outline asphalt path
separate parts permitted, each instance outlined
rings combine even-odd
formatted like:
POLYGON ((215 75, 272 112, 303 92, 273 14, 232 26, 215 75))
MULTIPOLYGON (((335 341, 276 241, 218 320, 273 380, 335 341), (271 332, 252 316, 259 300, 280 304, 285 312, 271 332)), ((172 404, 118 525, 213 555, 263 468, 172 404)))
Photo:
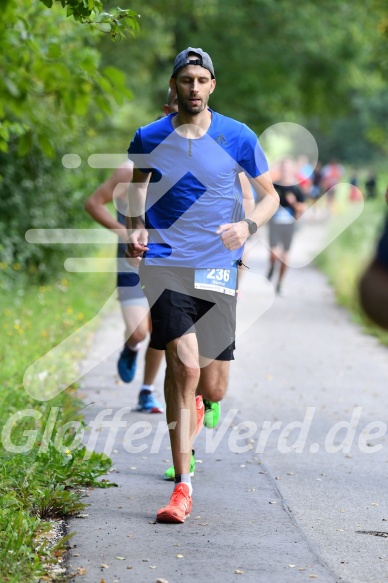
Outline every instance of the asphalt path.
MULTIPOLYGON (((388 582, 387 436, 388 386, 388 351, 353 322, 348 312, 336 305, 334 295, 324 276, 306 260, 326 230, 325 224, 308 223, 298 230, 293 253, 305 267, 291 268, 286 276, 287 296, 275 296, 272 286, 264 278, 267 267, 266 233, 261 234, 244 261, 252 268, 242 277, 236 359, 232 364, 228 393, 223 402, 221 423, 215 432, 203 429, 196 443, 197 468, 193 482, 193 512, 183 525, 155 524, 156 510, 167 503, 174 485, 163 480, 164 469, 172 463, 164 416, 134 412, 143 369, 141 356, 136 378, 129 386, 119 382, 116 372, 117 351, 111 353, 124 331, 118 309, 107 316, 94 336, 93 344, 82 366, 90 371, 83 377, 81 390, 86 406, 84 413, 89 430, 84 440, 91 445, 96 436, 95 450, 109 452, 114 466, 107 478, 119 487, 89 490, 86 500, 90 505, 83 516, 69 520, 68 531, 74 533, 68 558, 68 573, 80 574, 70 580, 87 583, 142 582, 190 583, 203 580, 212 583, 227 583, 238 580, 256 583, 307 581, 366 583, 388 582), (109 420, 111 428, 102 425, 109 420)), ((161 369, 156 388, 162 400, 163 373, 161 369)))

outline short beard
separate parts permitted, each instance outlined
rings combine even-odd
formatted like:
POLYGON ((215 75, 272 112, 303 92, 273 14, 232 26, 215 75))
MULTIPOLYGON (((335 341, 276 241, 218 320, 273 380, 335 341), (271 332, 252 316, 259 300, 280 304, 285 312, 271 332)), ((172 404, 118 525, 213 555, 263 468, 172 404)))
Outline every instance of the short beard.
POLYGON ((199 110, 197 110, 193 111, 183 99, 180 95, 177 87, 176 89, 177 98, 178 104, 178 111, 181 110, 191 115, 195 116, 202 112, 203 110, 207 109, 207 107, 209 96, 207 97, 206 101, 202 100, 202 105, 201 105, 199 110))

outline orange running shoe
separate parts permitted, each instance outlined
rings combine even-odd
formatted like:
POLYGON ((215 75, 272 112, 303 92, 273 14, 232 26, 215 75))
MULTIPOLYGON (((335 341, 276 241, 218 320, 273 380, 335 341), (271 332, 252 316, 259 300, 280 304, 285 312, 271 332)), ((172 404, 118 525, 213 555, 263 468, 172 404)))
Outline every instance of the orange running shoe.
POLYGON ((190 493, 189 486, 185 483, 178 483, 175 487, 168 505, 159 510, 157 514, 157 522, 164 523, 184 523, 185 519, 189 517, 192 506, 192 499, 190 493))
POLYGON ((197 420, 196 425, 195 436, 197 436, 202 428, 203 426, 204 417, 205 413, 205 409, 202 397, 203 396, 200 395, 196 396, 196 404, 197 420))

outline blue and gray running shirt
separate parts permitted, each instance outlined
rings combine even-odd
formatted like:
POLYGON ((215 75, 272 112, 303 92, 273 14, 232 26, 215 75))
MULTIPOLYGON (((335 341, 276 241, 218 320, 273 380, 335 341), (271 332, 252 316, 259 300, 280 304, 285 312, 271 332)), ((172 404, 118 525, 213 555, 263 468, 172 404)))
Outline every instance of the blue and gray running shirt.
POLYGON ((145 219, 146 227, 149 232, 148 250, 145 257, 145 265, 151 265, 204 268, 228 268, 242 257, 243 248, 233 251, 227 250, 216 232, 221 224, 236 222, 244 217, 241 189, 238 184, 238 173, 244 170, 248 176, 257 177, 268 170, 267 160, 255 134, 244 124, 210 110, 212 115, 211 124, 206 134, 196 139, 190 139, 180 136, 172 125, 173 113, 137 130, 128 150, 128 156, 141 171, 152 173, 147 192, 145 219))

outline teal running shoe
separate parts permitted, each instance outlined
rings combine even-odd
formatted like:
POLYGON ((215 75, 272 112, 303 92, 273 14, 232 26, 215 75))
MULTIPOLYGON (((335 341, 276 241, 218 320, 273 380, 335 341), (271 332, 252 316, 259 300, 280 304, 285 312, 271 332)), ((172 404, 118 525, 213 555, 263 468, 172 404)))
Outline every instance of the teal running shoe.
POLYGON ((140 412, 151 413, 163 413, 164 409, 161 403, 156 400, 154 394, 148 390, 144 389, 140 391, 138 399, 138 406, 136 410, 140 412))
POLYGON ((136 371, 137 359, 138 355, 138 351, 132 350, 125 345, 120 355, 117 365, 119 375, 122 381, 126 383, 130 383, 134 378, 136 371))
MULTIPOLYGON (((164 476, 165 480, 170 480, 170 481, 174 480, 175 476, 175 471, 174 466, 170 466, 165 472, 164 476)), ((193 477, 195 472, 195 452, 196 451, 192 450, 190 462, 190 476, 193 477)))
POLYGON ((221 406, 219 402, 211 402, 207 400, 203 399, 203 402, 205 407, 204 422, 203 422, 206 428, 215 428, 218 424, 220 419, 221 411, 221 406))

